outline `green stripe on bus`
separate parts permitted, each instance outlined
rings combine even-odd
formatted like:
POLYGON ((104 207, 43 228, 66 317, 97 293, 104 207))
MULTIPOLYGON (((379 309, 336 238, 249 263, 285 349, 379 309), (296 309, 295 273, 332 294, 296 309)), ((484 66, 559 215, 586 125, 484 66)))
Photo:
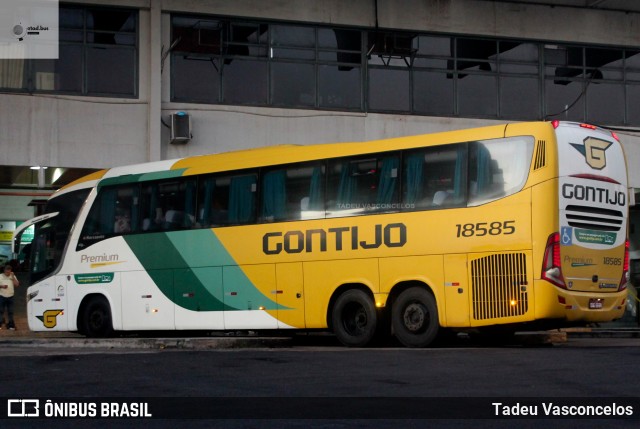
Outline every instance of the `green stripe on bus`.
POLYGON ((123 237, 150 276, 164 295, 177 305, 190 310, 197 311, 246 310, 256 309, 260 306, 267 310, 286 309, 262 294, 236 264, 212 230, 194 230, 163 233, 138 234, 123 237), (225 288, 236 293, 233 297, 225 295, 225 288))
POLYGON ((104 179, 99 182, 98 187, 107 186, 126 184, 149 181, 170 179, 182 176, 186 168, 172 170, 135 174, 130 174, 104 179))

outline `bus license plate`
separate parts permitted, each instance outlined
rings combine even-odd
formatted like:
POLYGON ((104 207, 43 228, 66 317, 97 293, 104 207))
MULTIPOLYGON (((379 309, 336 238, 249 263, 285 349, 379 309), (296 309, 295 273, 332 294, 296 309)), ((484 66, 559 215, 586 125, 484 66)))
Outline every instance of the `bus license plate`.
POLYGON ((589 309, 602 309, 604 300, 602 299, 590 299, 589 302, 589 309))

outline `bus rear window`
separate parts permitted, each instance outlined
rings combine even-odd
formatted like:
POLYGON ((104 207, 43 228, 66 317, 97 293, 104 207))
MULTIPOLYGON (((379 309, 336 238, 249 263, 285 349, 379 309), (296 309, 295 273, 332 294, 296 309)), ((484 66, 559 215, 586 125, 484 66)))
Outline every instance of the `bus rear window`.
POLYGON ((534 142, 533 137, 520 136, 509 138, 480 141, 471 143, 469 149, 469 193, 468 206, 480 205, 515 193, 522 189, 527 179, 531 161, 534 142))

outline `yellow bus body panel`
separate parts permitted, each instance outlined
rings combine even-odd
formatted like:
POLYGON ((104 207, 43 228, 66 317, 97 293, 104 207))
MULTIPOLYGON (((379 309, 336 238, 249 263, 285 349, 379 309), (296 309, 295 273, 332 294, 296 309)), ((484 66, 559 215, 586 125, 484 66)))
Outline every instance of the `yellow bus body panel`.
MULTIPOLYGON (((428 213, 428 224, 425 224, 425 212, 417 212, 265 224, 238 227, 218 228, 214 231, 232 257, 261 292, 268 296, 273 296, 274 285, 249 269, 252 265, 275 264, 279 274, 281 265, 303 264, 303 279, 294 280, 292 288, 286 277, 276 276, 278 302, 291 309, 278 311, 278 320, 296 327, 327 328, 327 312, 331 296, 341 285, 352 284, 365 285, 376 296, 377 306, 386 306, 386 298, 396 285, 406 282, 418 282, 430 288, 436 297, 441 326, 471 326, 469 314, 469 298, 467 271, 462 262, 466 256, 484 252, 501 253, 530 252, 530 192, 526 190, 487 205, 470 208, 435 210, 428 213), (378 248, 363 249, 362 244, 376 244, 376 231, 389 231, 390 244, 399 243, 398 230, 401 225, 406 232, 406 241, 402 247, 388 247, 382 243, 378 248), (304 238, 304 249, 299 251, 297 239, 294 245, 296 253, 281 252, 275 255, 265 254, 265 243, 268 248, 284 247, 284 236, 293 232, 295 237, 304 238), (493 223, 495 235, 487 233, 484 237, 469 237, 457 236, 461 225, 483 223, 490 229, 493 223), (497 232, 507 220, 516 228, 512 234, 500 236, 500 246, 495 245, 497 232), (445 270, 444 256, 446 251, 448 260, 456 257, 456 264, 461 270, 445 270), (318 232, 311 234, 307 241, 308 231, 326 231, 326 249, 322 250, 318 232), (341 249, 337 242, 337 235, 327 231, 343 228, 341 249), (264 237, 274 233, 279 235, 272 240, 264 237), (296 312, 305 313, 305 324, 296 312), (354 250, 354 234, 358 234, 354 250), (459 287, 445 285, 460 283, 459 287), (300 293, 305 299, 295 298, 300 293), (457 292, 460 287, 464 293, 457 292)), ((523 315, 519 321, 528 320, 528 315, 523 315)))

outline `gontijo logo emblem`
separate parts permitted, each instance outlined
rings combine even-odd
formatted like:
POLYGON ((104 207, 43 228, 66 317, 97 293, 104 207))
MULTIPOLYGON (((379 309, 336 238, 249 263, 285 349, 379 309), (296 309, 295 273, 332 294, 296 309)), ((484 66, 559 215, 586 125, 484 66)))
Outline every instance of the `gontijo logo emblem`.
POLYGON ((63 310, 59 309, 54 310, 45 310, 42 316, 36 316, 39 320, 43 322, 43 325, 47 328, 54 328, 57 324, 57 315, 63 314, 63 310))
POLYGON ((583 142, 583 144, 569 143, 584 156, 588 165, 597 170, 602 170, 606 165, 606 159, 605 152, 612 144, 612 142, 591 137, 587 137, 583 142))

